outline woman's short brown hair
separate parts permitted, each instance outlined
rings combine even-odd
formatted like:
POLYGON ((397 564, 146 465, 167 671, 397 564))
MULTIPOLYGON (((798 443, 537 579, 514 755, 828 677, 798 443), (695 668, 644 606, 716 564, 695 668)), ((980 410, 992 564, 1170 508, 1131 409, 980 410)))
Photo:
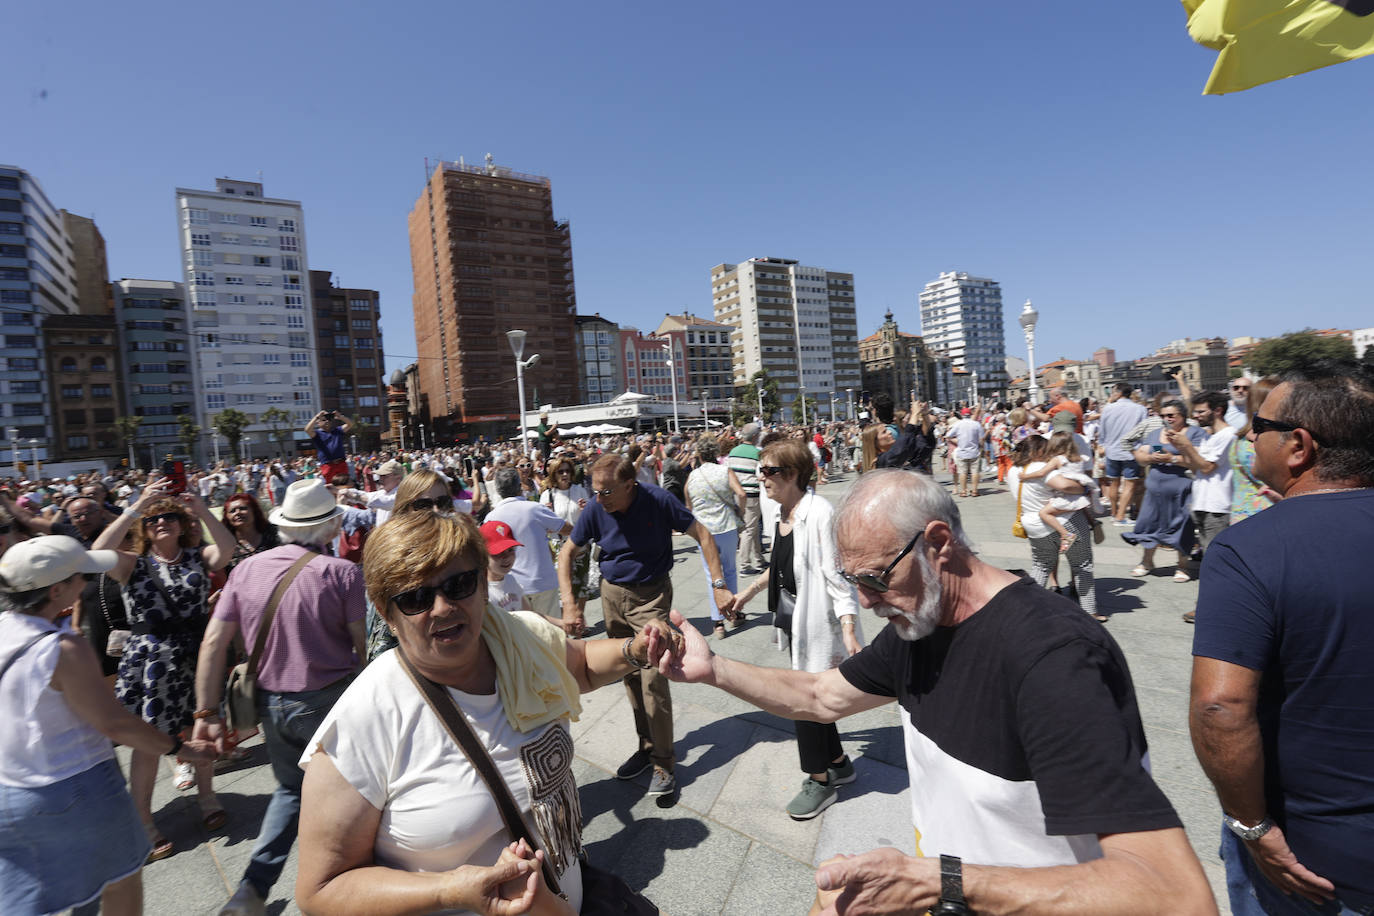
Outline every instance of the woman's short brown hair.
POLYGON ((391 597, 417 587, 459 558, 467 558, 477 563, 483 582, 490 558, 485 541, 475 521, 467 514, 441 515, 431 512, 412 512, 395 515, 370 534, 364 554, 363 570, 367 595, 384 620, 391 620, 391 597))
POLYGON ((404 512, 412 501, 422 496, 435 485, 439 485, 447 495, 451 495, 451 488, 449 480, 438 472, 425 468, 408 473, 397 488, 394 503, 396 513, 404 512))
MULTIPOLYGON (((181 518, 181 532, 177 543, 183 548, 194 548, 202 543, 202 530, 200 522, 191 514, 184 504, 173 498, 159 499, 142 511, 144 518, 166 513, 177 513, 181 518)), ((148 537, 145 523, 141 520, 133 529, 133 545, 135 553, 142 554, 148 551, 152 540, 148 537)))
POLYGON ((815 464, 807 445, 801 439, 789 438, 770 443, 761 450, 760 463, 766 459, 771 460, 778 466, 794 473, 797 485, 803 492, 809 487, 815 474, 815 464))
POLYGON ((571 474, 575 474, 574 461, 567 458, 560 457, 554 459, 547 464, 546 473, 544 479, 544 489, 559 489, 556 485, 557 474, 566 467, 571 474))

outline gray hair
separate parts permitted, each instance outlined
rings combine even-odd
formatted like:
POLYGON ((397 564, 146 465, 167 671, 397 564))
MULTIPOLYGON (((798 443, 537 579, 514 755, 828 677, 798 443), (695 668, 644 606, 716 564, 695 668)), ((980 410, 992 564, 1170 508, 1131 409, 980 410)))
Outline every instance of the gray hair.
POLYGON ((39 613, 43 606, 48 602, 52 585, 24 591, 10 592, 0 592, 0 612, 11 612, 25 614, 34 614, 39 613))
POLYGON ((704 462, 715 462, 719 455, 719 449, 718 444, 714 439, 704 436, 695 442, 693 447, 697 457, 704 462))
POLYGON ((740 434, 740 439, 745 442, 750 444, 757 445, 762 430, 760 424, 752 422, 743 425, 740 434))
POLYGON ((278 528, 279 538, 282 542, 304 546, 322 547, 333 541, 339 534, 342 528, 343 514, 314 525, 298 527, 290 526, 282 526, 278 528))
POLYGON ((494 476, 494 482, 498 497, 503 498, 511 498, 520 496, 522 492, 522 482, 518 470, 514 468, 501 468, 494 476))
POLYGON ((882 521, 893 528, 899 539, 907 540, 934 520, 944 521, 952 531, 954 542, 972 553, 974 547, 962 527, 960 512, 952 497, 930 477, 911 471, 896 469, 876 469, 864 473, 841 501, 834 517, 834 526, 837 538, 848 528, 867 529, 882 521))

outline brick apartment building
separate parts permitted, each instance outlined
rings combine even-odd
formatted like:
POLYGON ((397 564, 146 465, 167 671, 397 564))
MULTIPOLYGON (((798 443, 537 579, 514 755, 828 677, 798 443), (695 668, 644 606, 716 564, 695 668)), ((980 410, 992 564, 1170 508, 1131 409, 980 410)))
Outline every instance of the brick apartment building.
POLYGON ((321 410, 336 410, 354 420, 359 449, 374 448, 387 425, 383 347, 379 294, 376 290, 339 287, 335 285, 331 272, 326 270, 309 270, 321 389, 319 393, 321 410))

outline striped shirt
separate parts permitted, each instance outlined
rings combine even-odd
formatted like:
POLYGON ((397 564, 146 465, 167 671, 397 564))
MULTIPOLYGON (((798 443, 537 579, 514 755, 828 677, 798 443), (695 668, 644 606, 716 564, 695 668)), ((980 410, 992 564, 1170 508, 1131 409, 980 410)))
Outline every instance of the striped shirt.
POLYGON ((730 470, 734 471, 748 498, 757 498, 760 492, 757 471, 760 453, 759 447, 746 443, 742 443, 731 450, 727 458, 726 465, 730 470))

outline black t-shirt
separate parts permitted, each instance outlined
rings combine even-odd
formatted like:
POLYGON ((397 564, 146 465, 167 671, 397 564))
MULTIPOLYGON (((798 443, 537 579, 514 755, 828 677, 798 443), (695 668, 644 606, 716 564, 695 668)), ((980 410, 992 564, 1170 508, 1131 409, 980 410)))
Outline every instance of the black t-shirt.
POLYGON ((1024 579, 1003 589, 969 619, 914 642, 902 640, 892 626, 885 627, 871 646, 840 664, 841 674, 856 688, 872 695, 896 697, 903 714, 916 826, 927 854, 957 854, 973 862, 1029 866, 1084 861, 1101 855, 1095 835, 1179 827, 1180 820, 1146 769, 1146 742, 1126 661, 1110 634, 1070 602, 1024 579))

